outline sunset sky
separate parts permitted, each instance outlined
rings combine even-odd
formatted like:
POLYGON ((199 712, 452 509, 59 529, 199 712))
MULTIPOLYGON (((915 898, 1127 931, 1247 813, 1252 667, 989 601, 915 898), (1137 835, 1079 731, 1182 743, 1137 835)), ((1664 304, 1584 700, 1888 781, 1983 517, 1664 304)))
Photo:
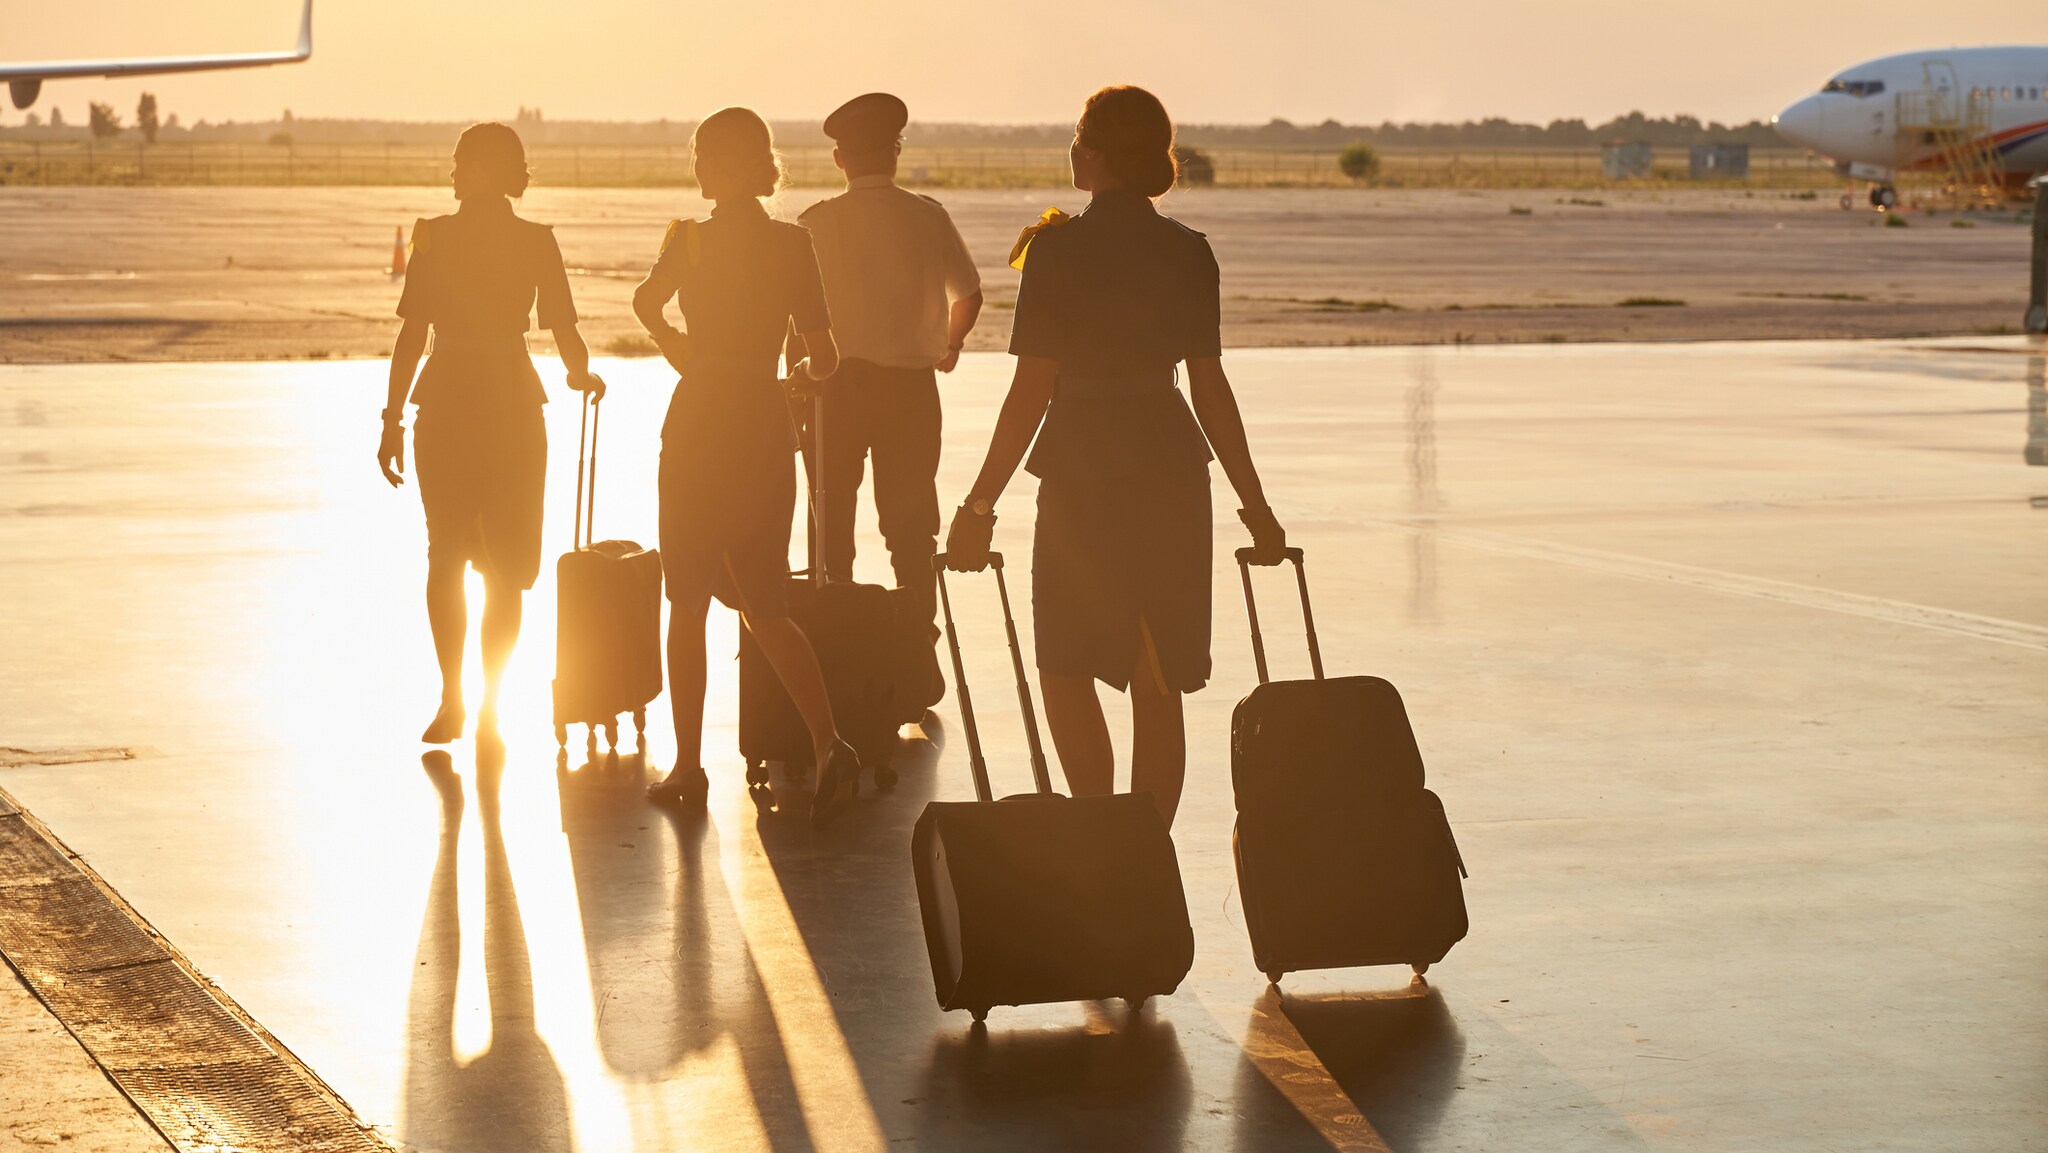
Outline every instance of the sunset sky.
MULTIPOLYGON (((296 115, 436 120, 509 117, 519 105, 540 105, 551 119, 691 119, 724 104, 747 103, 776 118, 815 118, 848 95, 883 87, 906 97, 917 120, 1052 123, 1070 119, 1081 97, 1104 82, 1136 82, 1156 89, 1181 121, 1218 122, 1420 119, 1606 117, 1633 109, 1730 121, 1765 118, 1842 67, 1876 55, 1935 46, 2048 40, 2039 0, 1991 0, 1948 8, 1896 0, 1837 3, 1761 0, 1677 4, 1639 0, 1469 0, 1453 4, 1370 0, 1103 0, 1090 4, 982 4, 917 0, 693 4, 636 0, 317 0, 314 60, 303 65, 239 73, 48 84, 36 111, 58 106, 77 122, 89 100, 108 100, 126 112, 145 87, 184 120, 268 119, 289 106, 296 115)), ((183 4, 64 0, 10 6, 0 56, 15 60, 288 48, 297 30, 298 0, 204 0, 183 4)), ((0 123, 19 123, 23 114, 8 108, 0 123)))

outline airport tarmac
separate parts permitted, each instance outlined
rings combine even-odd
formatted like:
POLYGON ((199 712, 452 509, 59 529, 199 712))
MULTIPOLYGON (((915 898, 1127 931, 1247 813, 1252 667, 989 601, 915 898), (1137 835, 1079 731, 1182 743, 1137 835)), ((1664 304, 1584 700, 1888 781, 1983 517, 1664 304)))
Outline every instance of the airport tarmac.
MULTIPOLYGON (((1880 216, 1774 190, 1179 190, 1162 207, 1211 237, 1223 271, 1225 346, 1845 338, 2017 332, 2025 310, 2029 232, 2016 213, 1898 216, 1908 228, 1879 227, 1880 216)), ((50 188, 0 187, 0 362, 325 359, 388 355, 398 286, 388 276, 394 231, 455 207, 449 191, 435 188, 50 188)), ((651 349, 630 310, 630 292, 650 263, 667 219, 708 209, 690 190, 540 188, 520 202, 523 214, 555 225, 592 349, 651 349)), ((1080 192, 1040 190, 933 190, 955 217, 982 270, 991 303, 969 347, 1003 349, 1018 275, 1005 264, 1017 232, 1050 204, 1078 209, 1080 192)), ((823 191, 792 188, 777 201, 776 212, 792 219, 823 191)))
MULTIPOLYGON (((1133 1013, 1120 1003, 996 1009, 984 1034, 934 1006, 907 861, 908 828, 925 799, 971 796, 953 698, 900 751, 901 783, 814 835, 788 777, 757 804, 734 749, 732 665, 715 662, 705 749, 714 795, 701 818, 647 807, 638 784, 675 756, 666 722, 652 723, 646 756, 558 765, 546 714, 553 645, 550 574, 534 592, 508 689, 503 769, 464 740, 447 771, 421 765, 435 678, 419 595, 425 540, 414 492, 388 490, 373 466, 381 363, 37 366, 0 370, 0 785, 391 1142, 419 1150, 885 1149, 1741 1151, 2048 1149, 2048 783, 2047 471, 2024 465, 2029 387, 2042 390, 2048 346, 2014 337, 1957 341, 1254 350, 1227 356, 1273 504, 1307 555, 1325 662, 1399 684, 1468 864, 1472 933, 1419 985, 1394 968, 1300 974, 1269 990, 1247 948, 1230 859, 1229 710, 1254 681, 1235 574, 1217 554, 1213 683, 1189 702, 1191 782, 1175 831, 1199 953, 1181 991, 1133 1013)), ((670 378, 655 361, 609 361, 598 535, 652 537, 655 432, 670 378)), ((1028 781, 991 588, 971 576, 952 586, 1000 792, 1028 781)), ((1007 357, 971 354, 950 379, 943 499, 965 491, 1006 380, 1007 357)), ((551 404, 551 543, 567 547, 576 408, 551 404)), ((1278 676, 1304 675, 1289 583, 1270 573, 1263 617, 1278 676)), ((1031 486, 1024 476, 1003 500, 997 542, 1026 582, 1031 486)), ((29 1050, 0 1042, 0 1090, 46 1072, 29 1050)), ((887 571, 870 515, 863 521, 862 574, 887 571)), ((1218 479, 1219 547, 1240 536, 1218 479)))

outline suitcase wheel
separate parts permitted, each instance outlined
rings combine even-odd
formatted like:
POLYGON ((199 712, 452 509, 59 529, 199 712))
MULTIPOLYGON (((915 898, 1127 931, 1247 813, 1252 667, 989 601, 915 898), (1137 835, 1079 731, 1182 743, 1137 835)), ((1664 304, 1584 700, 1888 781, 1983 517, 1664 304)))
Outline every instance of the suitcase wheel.
POLYGON ((595 725, 587 726, 586 745, 586 756, 594 758, 597 751, 597 731, 595 725))
POLYGON ((604 723, 603 727, 606 735, 606 743, 609 748, 616 749, 618 745, 618 726, 617 719, 616 718, 604 723))
POLYGON ((1413 963, 1411 967, 1417 977, 1421 977, 1426 974, 1430 967, 1429 963, 1413 963))
POLYGON ((982 1024, 986 1021, 989 1010, 985 1007, 975 1007, 970 1010, 975 1024, 982 1024))
POLYGON ((898 783, 899 777, 898 771, 891 765, 885 764, 876 767, 874 771, 874 781, 876 786, 881 789, 891 789, 898 783))
POLYGON ((554 727, 554 731, 559 749, 566 751, 566 747, 568 738, 568 730, 566 725, 557 723, 554 727))
POLYGON ((644 707, 635 710, 633 714, 633 720, 635 727, 636 733, 644 735, 646 728, 646 711, 644 707))
POLYGON ((1271 985, 1277 987, 1280 983, 1285 974, 1283 970, 1270 970, 1265 973, 1271 985))
POLYGON ((746 771, 746 781, 751 786, 764 786, 771 783, 771 773, 768 765, 765 761, 749 762, 746 771))

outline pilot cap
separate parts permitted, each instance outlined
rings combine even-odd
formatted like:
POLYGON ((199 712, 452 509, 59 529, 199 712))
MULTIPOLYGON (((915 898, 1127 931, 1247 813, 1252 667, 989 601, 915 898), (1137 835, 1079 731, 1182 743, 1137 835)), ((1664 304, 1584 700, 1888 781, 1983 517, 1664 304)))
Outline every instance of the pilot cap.
POLYGON ((908 120, 907 105, 898 97, 885 93, 869 93, 848 101, 826 118, 823 125, 823 132, 843 147, 859 150, 878 149, 894 145, 902 134, 908 120))

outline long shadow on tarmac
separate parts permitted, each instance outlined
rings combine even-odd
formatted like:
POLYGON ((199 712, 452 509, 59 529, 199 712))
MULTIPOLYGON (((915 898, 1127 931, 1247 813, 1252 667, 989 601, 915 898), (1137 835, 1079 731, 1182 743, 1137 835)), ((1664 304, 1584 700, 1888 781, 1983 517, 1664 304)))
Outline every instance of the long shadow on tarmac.
MULTIPOLYGON (((1268 989, 1254 1008, 1264 1019, 1282 1018, 1388 1147, 1397 1152, 1425 1149, 1440 1127, 1457 1088, 1466 1055, 1465 1038, 1438 989, 1418 982, 1401 991, 1298 997, 1268 989)), ((1271 1079, 1249 1056, 1240 1064, 1239 1095, 1250 1100, 1274 1091, 1271 1079)), ((1270 1121, 1248 1108, 1241 1113, 1240 1148, 1260 1148, 1273 1137, 1270 1121)))
POLYGON ((780 1030, 719 864, 718 836, 703 812, 649 804, 643 791, 646 777, 642 756, 612 754, 557 776, 561 812, 582 922, 598 1046, 607 1066, 625 1081, 637 1149, 706 1147, 728 1121, 737 1128, 746 1118, 723 1118, 701 1104, 683 1108, 654 1086, 683 1075, 688 1062, 718 1046, 736 1049, 752 1110, 776 1151, 813 1148, 780 1030), (674 871, 668 855, 649 842, 654 836, 674 839, 674 871))
POLYGON ((536 1030, 533 976, 527 940, 499 822, 498 788, 504 771, 503 746, 480 740, 476 790, 484 847, 484 961, 491 1022, 489 1049, 466 1062, 457 1057, 455 1025, 461 934, 457 882, 459 833, 464 802, 461 782, 446 752, 429 752, 422 762, 442 801, 442 831, 421 936, 410 997, 403 1133, 407 1144, 448 1151, 569 1151, 572 1146, 566 1085, 552 1054, 536 1030))

